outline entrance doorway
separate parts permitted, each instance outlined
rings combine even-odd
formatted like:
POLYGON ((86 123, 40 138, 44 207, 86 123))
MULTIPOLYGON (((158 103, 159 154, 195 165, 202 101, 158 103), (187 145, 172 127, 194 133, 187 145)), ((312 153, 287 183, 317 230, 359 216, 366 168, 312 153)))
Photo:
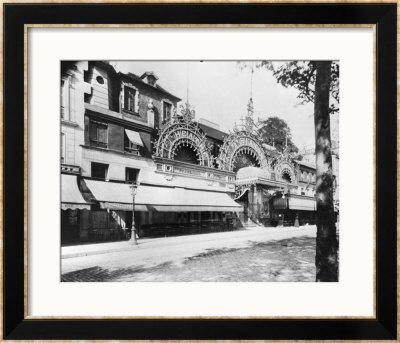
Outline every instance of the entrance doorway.
POLYGON ((79 211, 75 209, 70 209, 66 210, 61 210, 61 245, 68 245, 76 243, 79 241, 79 211))

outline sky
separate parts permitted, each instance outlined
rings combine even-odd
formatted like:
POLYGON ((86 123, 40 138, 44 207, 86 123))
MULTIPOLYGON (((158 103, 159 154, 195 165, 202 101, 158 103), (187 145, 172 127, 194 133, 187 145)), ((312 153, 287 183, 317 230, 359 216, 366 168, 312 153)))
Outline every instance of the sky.
POLYGON ((219 125, 220 129, 227 132, 232 129, 235 123, 240 123, 240 118, 246 114, 248 101, 252 90, 255 118, 266 118, 272 116, 277 116, 285 120, 291 129, 292 139, 299 149, 312 148, 315 143, 314 136, 313 103, 301 105, 294 88, 286 88, 277 83, 271 72, 265 69, 255 69, 252 79, 250 68, 240 69, 236 61, 119 61, 110 63, 118 70, 125 73, 131 72, 140 76, 147 71, 153 71, 158 77, 158 84, 170 92, 183 100, 181 104, 185 103, 188 95, 189 103, 194 107, 196 120, 203 118, 219 125))

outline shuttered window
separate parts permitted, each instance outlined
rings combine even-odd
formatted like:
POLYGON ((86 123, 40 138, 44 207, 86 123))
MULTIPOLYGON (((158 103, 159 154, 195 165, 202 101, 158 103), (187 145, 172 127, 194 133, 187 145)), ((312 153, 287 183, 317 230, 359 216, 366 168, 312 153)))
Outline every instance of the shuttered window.
POLYGON ((94 146, 98 147, 107 148, 108 144, 108 125, 105 123, 100 122, 92 120, 90 120, 89 127, 90 146, 94 146))

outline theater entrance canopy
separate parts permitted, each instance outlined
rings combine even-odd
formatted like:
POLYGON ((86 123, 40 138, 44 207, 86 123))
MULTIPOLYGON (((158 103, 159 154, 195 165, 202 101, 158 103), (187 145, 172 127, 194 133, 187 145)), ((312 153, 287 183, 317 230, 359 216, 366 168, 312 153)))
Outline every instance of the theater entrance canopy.
POLYGON ((268 170, 255 167, 245 167, 238 170, 236 177, 236 182, 235 182, 237 186, 255 184, 270 186, 272 188, 281 189, 285 187, 297 187, 281 179, 276 177, 275 173, 268 170))

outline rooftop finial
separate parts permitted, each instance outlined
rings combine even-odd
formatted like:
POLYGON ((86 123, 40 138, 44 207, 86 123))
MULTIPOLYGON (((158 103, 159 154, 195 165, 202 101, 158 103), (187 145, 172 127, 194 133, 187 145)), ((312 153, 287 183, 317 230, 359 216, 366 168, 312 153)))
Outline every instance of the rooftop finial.
POLYGON ((250 93, 250 99, 252 99, 252 95, 253 83, 254 65, 254 62, 251 62, 250 68, 251 72, 251 78, 250 93))
POLYGON ((251 76, 250 89, 250 98, 247 107, 248 115, 249 117, 253 117, 254 112, 254 108, 252 96, 253 84, 254 65, 254 62, 251 62, 250 65, 251 76))
POLYGON ((189 67, 188 63, 190 62, 186 62, 186 80, 187 86, 186 84, 187 90, 186 99, 186 103, 189 104, 189 67))

